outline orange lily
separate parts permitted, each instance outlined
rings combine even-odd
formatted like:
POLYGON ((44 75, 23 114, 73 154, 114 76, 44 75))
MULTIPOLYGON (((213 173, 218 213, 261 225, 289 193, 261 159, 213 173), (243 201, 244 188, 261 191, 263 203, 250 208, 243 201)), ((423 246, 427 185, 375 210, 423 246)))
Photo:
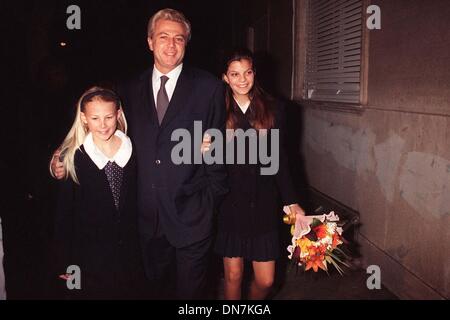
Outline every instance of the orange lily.
POLYGON ((316 234, 316 236, 319 238, 317 239, 322 239, 326 237, 327 235, 327 228, 325 224, 320 224, 313 229, 316 234))
POLYGON ((332 245, 333 250, 335 248, 342 243, 340 235, 337 233, 336 232, 333 236, 332 245))
POLYGON ((325 271, 327 271, 326 263, 325 265, 324 262, 324 256, 312 256, 310 260, 306 263, 305 271, 306 271, 312 268, 315 271, 313 272, 318 272, 319 268, 325 271))

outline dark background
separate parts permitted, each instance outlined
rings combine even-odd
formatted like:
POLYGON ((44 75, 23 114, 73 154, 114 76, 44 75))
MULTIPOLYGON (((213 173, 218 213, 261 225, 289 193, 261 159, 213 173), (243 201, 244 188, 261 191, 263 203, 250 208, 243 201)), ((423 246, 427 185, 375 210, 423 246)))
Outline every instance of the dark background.
MULTIPOLYGON (((192 24, 192 38, 188 45, 185 62, 210 71, 215 74, 219 74, 221 52, 232 45, 232 15, 226 1, 220 2, 202 0, 190 1, 144 1, 140 0, 128 1, 121 0, 109 1, 44 1, 2 2, 2 55, 3 101, 1 107, 8 120, 2 128, 2 136, 6 138, 7 149, 12 156, 2 160, 15 162, 27 159, 35 165, 35 160, 29 157, 41 152, 47 153, 60 143, 72 122, 74 105, 77 99, 85 89, 94 84, 114 84, 143 71, 153 65, 152 56, 147 45, 147 23, 150 16, 162 8, 170 7, 183 11, 192 24), (66 26, 66 21, 70 15, 65 12, 70 4, 77 4, 81 10, 81 30, 69 30, 66 26), (41 142, 46 144, 46 150, 36 147, 41 142), (20 130, 20 135, 10 133, 20 130), (36 145, 29 151, 31 144, 36 145), (67 46, 60 46, 61 41, 67 46)), ((21 184, 30 184, 30 178, 27 174, 21 184)))
POLYGON ((140 0, 90 1, 2 1, 0 5, 1 14, 2 98, 0 105, 3 117, 1 129, 2 142, 0 167, 4 190, 1 200, 1 212, 5 253, 5 268, 8 299, 44 299, 53 297, 48 272, 52 257, 50 250, 52 231, 52 206, 54 194, 54 183, 49 175, 48 162, 53 150, 61 143, 73 120, 74 108, 77 99, 85 89, 94 84, 113 84, 139 73, 153 64, 152 56, 147 45, 147 23, 150 16, 162 8, 170 7, 182 11, 192 23, 192 38, 188 45, 185 62, 218 74, 218 57, 224 48, 231 46, 232 38, 230 30, 232 21, 226 2, 204 1, 144 1, 140 0), (66 13, 67 6, 77 4, 81 10, 81 30, 69 30, 66 26, 66 21, 70 15, 66 13))
MULTIPOLYGON (((51 155, 64 138, 72 124, 76 101, 85 89, 95 84, 111 85, 136 75, 154 64, 147 42, 147 24, 149 17, 159 10, 168 7, 182 11, 192 24, 192 37, 186 50, 185 62, 220 76, 223 52, 234 46, 244 45, 245 35, 240 31, 246 23, 246 16, 239 8, 250 5, 243 1, 180 0, 176 1, 126 0, 102 1, 98 0, 56 1, 34 1, 2 1, 0 5, 1 25, 1 53, 2 101, 0 105, 3 120, 1 125, 2 153, 0 160, 0 169, 4 190, 0 203, 5 251, 5 268, 8 299, 46 299, 52 297, 52 288, 47 285, 53 281, 48 271, 51 263, 52 211, 55 184, 49 174, 48 165, 51 155), (70 30, 65 26, 70 14, 66 13, 67 6, 77 4, 81 10, 81 30, 70 30)), ((274 93, 269 82, 261 78, 265 70, 272 70, 272 64, 266 68, 260 68, 260 78, 268 91, 274 93)), ((291 123, 295 130, 299 130, 298 123, 291 123)), ((292 141, 293 145, 298 146, 298 141, 292 141)), ((270 81, 272 75, 266 72, 270 81)), ((261 56, 268 58, 263 51, 261 56)), ((248 7, 247 14, 252 10, 248 7)))

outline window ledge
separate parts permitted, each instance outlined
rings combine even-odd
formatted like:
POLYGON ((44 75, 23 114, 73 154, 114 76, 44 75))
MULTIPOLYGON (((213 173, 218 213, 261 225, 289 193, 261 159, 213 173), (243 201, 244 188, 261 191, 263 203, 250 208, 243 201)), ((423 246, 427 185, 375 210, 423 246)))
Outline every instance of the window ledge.
POLYGON ((362 114, 365 110, 364 106, 360 104, 356 104, 337 102, 320 101, 306 100, 302 99, 296 101, 304 107, 315 109, 319 109, 338 112, 351 113, 362 114))

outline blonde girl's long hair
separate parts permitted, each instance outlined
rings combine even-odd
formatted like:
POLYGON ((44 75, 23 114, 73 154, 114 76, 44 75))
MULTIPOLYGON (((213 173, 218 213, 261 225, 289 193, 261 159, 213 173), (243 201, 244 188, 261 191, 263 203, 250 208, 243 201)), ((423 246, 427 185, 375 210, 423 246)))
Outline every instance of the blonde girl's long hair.
MULTIPOLYGON (((122 109, 120 101, 116 93, 111 90, 96 86, 87 89, 79 99, 76 106, 76 114, 74 122, 71 128, 60 147, 60 153, 62 160, 65 173, 64 179, 68 179, 70 177, 75 183, 79 184, 79 183, 76 173, 76 169, 74 161, 75 154, 76 152, 84 142, 85 138, 88 133, 88 128, 83 123, 81 119, 81 112, 85 112, 85 107, 87 103, 95 100, 107 102, 115 102, 118 110, 122 109)), ((123 109, 118 118, 117 124, 117 128, 126 134, 127 132, 127 123, 123 109)), ((53 172, 50 164, 50 172, 53 177, 55 177, 53 172)))

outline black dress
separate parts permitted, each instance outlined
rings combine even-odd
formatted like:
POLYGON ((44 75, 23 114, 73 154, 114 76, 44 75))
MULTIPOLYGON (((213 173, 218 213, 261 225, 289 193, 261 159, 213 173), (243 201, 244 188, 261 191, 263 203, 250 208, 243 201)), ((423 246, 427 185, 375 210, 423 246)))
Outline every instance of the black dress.
MULTIPOLYGON (((274 129, 279 129, 279 171, 274 175, 260 175, 260 168, 269 166, 262 164, 259 158, 256 164, 249 164, 249 144, 247 139, 245 149, 247 157, 246 164, 236 164, 236 136, 234 139, 235 147, 235 158, 233 164, 227 164, 230 190, 220 207, 218 221, 218 230, 215 248, 216 253, 224 257, 242 257, 248 260, 257 261, 267 261, 274 260, 279 257, 279 244, 278 229, 279 223, 282 218, 282 204, 286 205, 298 202, 289 172, 285 149, 283 136, 285 125, 284 113, 281 105, 274 103, 275 124, 274 129)), ((252 104, 244 114, 234 101, 234 107, 237 111, 238 119, 237 127, 246 130, 252 128, 249 120, 252 115, 252 104)), ((268 149, 270 153, 274 137, 272 132, 269 132, 268 137, 269 144, 268 149)))
POLYGON ((59 181, 59 193, 56 213, 55 234, 55 277, 66 272, 67 265, 76 265, 80 267, 81 273, 81 290, 68 290, 64 280, 54 280, 59 282, 59 298, 68 299, 133 299, 141 297, 141 288, 145 278, 143 272, 137 225, 136 206, 136 163, 134 153, 123 169, 122 183, 120 191, 120 200, 118 209, 116 209, 112 192, 105 173, 105 169, 100 170, 81 146, 75 155, 75 164, 79 185, 73 182, 70 178, 65 181, 59 181))

